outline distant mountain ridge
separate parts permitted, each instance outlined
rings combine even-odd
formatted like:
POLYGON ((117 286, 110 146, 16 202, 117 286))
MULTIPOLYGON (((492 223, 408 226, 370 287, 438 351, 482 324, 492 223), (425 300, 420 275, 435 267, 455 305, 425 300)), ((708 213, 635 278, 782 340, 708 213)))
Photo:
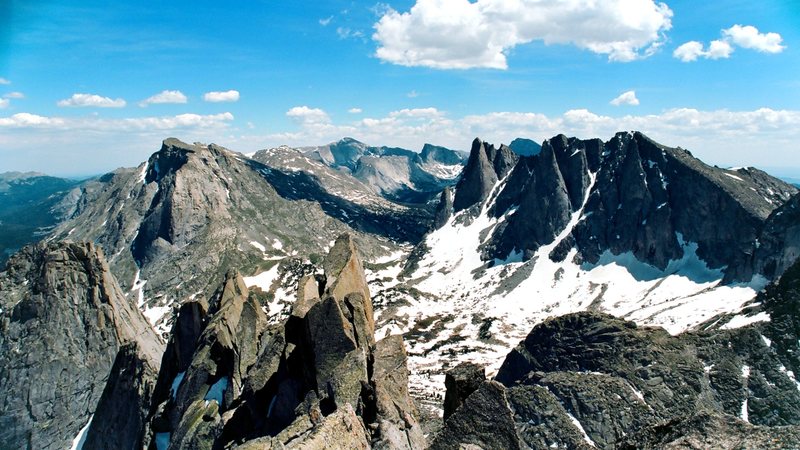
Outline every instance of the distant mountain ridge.
POLYGON ((331 167, 346 171, 379 193, 392 200, 415 203, 424 203, 436 197, 443 188, 454 184, 467 157, 465 153, 425 143, 420 153, 400 148, 390 147, 373 147, 351 138, 344 138, 336 142, 318 147, 303 147, 299 149, 302 153, 331 167))

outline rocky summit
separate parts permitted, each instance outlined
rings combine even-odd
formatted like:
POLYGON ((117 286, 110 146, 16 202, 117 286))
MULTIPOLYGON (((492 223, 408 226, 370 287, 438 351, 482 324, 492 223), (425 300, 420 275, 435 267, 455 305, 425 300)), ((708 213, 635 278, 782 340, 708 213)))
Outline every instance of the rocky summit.
POLYGON ((324 272, 321 277, 308 276, 301 280, 297 299, 291 315, 285 323, 269 326, 256 298, 250 294, 239 273, 229 273, 208 306, 201 302, 185 303, 174 326, 158 379, 144 438, 152 449, 181 448, 394 448, 416 449, 425 448, 425 440, 418 423, 416 409, 408 394, 406 356, 402 336, 389 336, 375 342, 373 309, 360 258, 351 236, 342 234, 337 240, 323 264, 324 272))
POLYGON ((263 149, 249 156, 212 144, 186 143, 170 137, 144 164, 85 181, 45 202, 56 225, 43 242, 19 250, 0 273, 0 448, 163 449, 366 448, 388 449, 539 448, 800 448, 800 318, 800 278, 797 189, 755 168, 725 169, 702 163, 687 150, 660 145, 640 132, 622 132, 608 140, 556 137, 538 143, 523 138, 498 146, 475 138, 469 155, 428 144, 419 153, 399 148, 372 147, 349 138, 321 147, 263 149))

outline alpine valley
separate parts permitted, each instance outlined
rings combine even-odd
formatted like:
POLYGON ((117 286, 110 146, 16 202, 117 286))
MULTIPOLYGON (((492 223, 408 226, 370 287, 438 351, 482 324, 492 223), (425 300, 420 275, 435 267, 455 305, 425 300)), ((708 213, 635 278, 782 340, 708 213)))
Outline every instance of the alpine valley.
POLYGON ((0 218, 8 260, 0 276, 0 449, 277 449, 288 448, 399 449, 634 448, 800 448, 800 255, 800 196, 797 188, 755 168, 722 168, 706 165, 685 149, 663 146, 639 132, 620 132, 607 141, 556 136, 541 143, 518 138, 506 146, 474 140, 468 153, 428 144, 418 151, 366 145, 349 137, 324 146, 270 148, 246 155, 218 146, 169 139, 144 163, 77 183, 28 173, 0 177, 0 218), (25 215, 36 221, 11 222, 25 215))

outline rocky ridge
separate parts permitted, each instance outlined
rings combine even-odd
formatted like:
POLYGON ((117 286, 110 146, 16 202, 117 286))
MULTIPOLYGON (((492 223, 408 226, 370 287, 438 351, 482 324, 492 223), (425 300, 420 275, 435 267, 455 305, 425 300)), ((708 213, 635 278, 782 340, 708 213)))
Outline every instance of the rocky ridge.
POLYGON ((424 203, 435 198, 444 187, 454 185, 466 160, 466 155, 461 152, 425 143, 420 153, 400 148, 384 147, 372 147, 351 138, 345 138, 334 143, 317 147, 304 147, 299 150, 310 158, 351 175, 368 186, 374 191, 391 200, 409 203, 424 203))
MULTIPOLYGON (((743 448, 790 448, 800 445, 800 388, 793 371, 798 350, 796 312, 788 312, 795 303, 800 266, 796 266, 758 298, 766 306, 771 320, 733 329, 720 326, 674 336, 659 328, 645 327, 604 314, 582 312, 554 318, 539 325, 507 356, 494 380, 482 382, 450 416, 430 448, 462 448, 463 444, 488 448, 743 448), (778 345, 772 338, 783 339, 778 345)), ((476 373, 476 369, 460 368, 460 372, 476 373)), ((448 395, 457 387, 449 384, 448 395)))
MULTIPOLYGON (((248 276, 275 270, 275 275, 262 281, 263 290, 277 302, 286 301, 280 298, 284 282, 292 283, 303 273, 294 269, 309 261, 320 260, 339 232, 352 232, 366 255, 381 255, 395 250, 398 242, 417 238, 430 218, 430 213, 382 204, 375 207, 337 197, 302 177, 288 176, 258 162, 215 145, 186 144, 175 139, 167 139, 145 164, 136 169, 121 169, 83 185, 72 217, 57 228, 49 238, 55 241, 67 238, 95 242, 109 255, 109 263, 124 289, 139 296, 140 306, 161 330, 167 330, 173 304, 193 295, 211 296, 215 288, 210 281, 219 278, 231 267, 237 267, 248 276)), ((271 309, 274 314, 287 309, 280 303, 271 309)))
MULTIPOLYGON (((523 260, 530 259, 539 248, 553 241, 567 225, 575 212, 580 211, 582 216, 570 232, 549 255, 556 261, 563 261, 573 247, 578 251, 574 258, 589 264, 597 264, 604 255, 632 254, 636 259, 663 270, 671 261, 683 258, 685 243, 697 243, 697 255, 713 269, 722 269, 728 281, 748 281, 757 273, 752 264, 756 242, 771 212, 797 192, 795 188, 756 169, 725 170, 705 165, 685 150, 665 147, 636 132, 618 134, 607 143, 597 139, 585 141, 561 135, 545 141, 539 154, 520 158, 498 193, 488 212, 495 218, 503 218, 482 248, 484 259, 505 259, 512 253, 521 251, 523 260)), ((490 167, 478 157, 468 164, 454 203, 454 212, 483 202, 494 185, 506 173, 490 167)))
POLYGON ((41 243, 26 247, 9 260, 6 270, 0 274, 0 396, 0 439, 7 448, 61 449, 69 447, 70 439, 84 427, 99 400, 107 395, 102 391, 112 367, 122 363, 117 349, 128 349, 120 353, 133 354, 151 369, 157 367, 162 348, 161 341, 134 303, 125 296, 112 274, 101 249, 92 244, 64 243, 41 243))

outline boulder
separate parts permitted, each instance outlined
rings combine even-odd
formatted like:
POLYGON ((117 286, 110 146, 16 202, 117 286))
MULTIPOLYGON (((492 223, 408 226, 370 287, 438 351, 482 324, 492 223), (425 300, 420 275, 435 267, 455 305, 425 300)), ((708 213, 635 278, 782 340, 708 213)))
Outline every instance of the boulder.
POLYGON ((478 389, 486 379, 484 369, 482 366, 469 362, 465 362, 447 371, 445 375, 445 385, 446 391, 443 408, 443 417, 445 421, 455 412, 474 391, 478 389))

